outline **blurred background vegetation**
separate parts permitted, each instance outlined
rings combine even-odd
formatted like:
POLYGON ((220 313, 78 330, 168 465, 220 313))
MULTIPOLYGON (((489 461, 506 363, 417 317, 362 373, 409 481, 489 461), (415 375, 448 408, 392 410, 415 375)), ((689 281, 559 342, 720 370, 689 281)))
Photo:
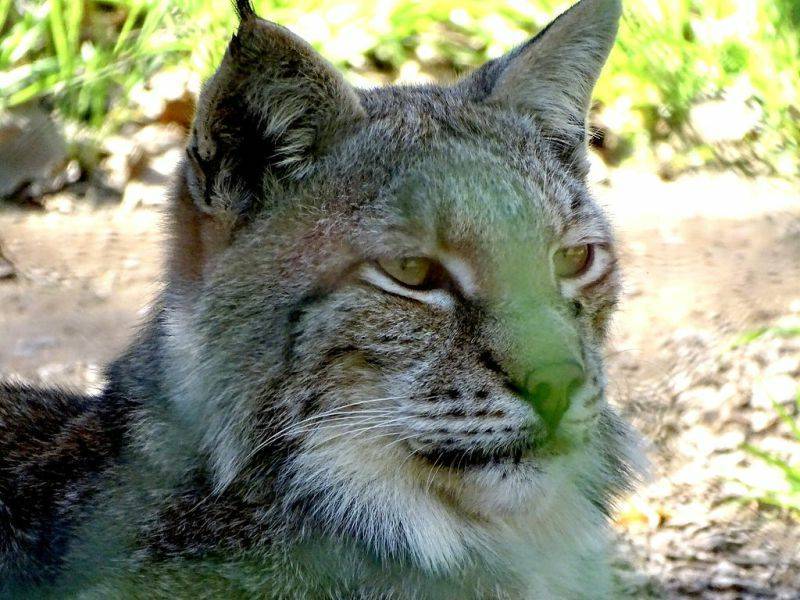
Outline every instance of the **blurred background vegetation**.
MULTIPOLYGON (((628 219, 629 249, 620 256, 633 273, 621 321, 629 327, 612 359, 619 367, 621 393, 642 406, 637 424, 658 444, 657 464, 671 475, 664 489, 659 479, 619 522, 648 523, 637 547, 650 573, 662 573, 667 562, 683 572, 693 596, 700 576, 695 556, 717 556, 719 567, 762 564, 770 581, 783 574, 795 591, 800 556, 773 569, 757 536, 752 541, 756 559, 740 554, 743 513, 718 516, 731 498, 761 507, 776 506, 800 519, 800 327, 800 302, 796 289, 800 225, 796 211, 800 177, 800 0, 624 0, 625 12, 617 44, 596 90, 591 116, 594 173, 622 166, 605 179, 622 215, 651 200, 659 229, 628 219), (712 553, 699 534, 714 527, 714 536, 732 535, 712 553), (668 180, 698 169, 703 172, 661 185, 652 171, 668 180), (676 203, 704 208, 676 217, 676 203), (795 301, 789 317, 781 314, 788 296, 795 301), (727 350, 727 335, 747 331, 727 350), (740 174, 784 178, 747 181, 740 174), (741 211, 718 211, 721 204, 747 208, 741 211), (788 317, 790 326, 771 326, 788 317)), ((230 0, 0 0, 0 210, 11 200, 15 209, 0 212, 0 280, 0 290, 0 372, 24 367, 46 380, 74 371, 81 385, 96 383, 97 366, 117 352, 138 305, 146 299, 159 262, 155 216, 134 207, 163 205, 202 81, 212 73, 237 25, 230 0), (46 209, 16 211, 19 202, 46 209), (51 303, 51 283, 61 296, 51 303)), ((253 0, 260 15, 286 25, 316 47, 358 86, 451 79, 527 40, 574 0, 253 0)), ((797 555, 797 536, 770 531, 764 540, 785 540, 788 557, 797 555)), ((744 580, 721 570, 722 578, 740 585, 744 580)), ((702 575, 717 577, 709 561, 702 575)))
MULTIPOLYGON (((654 164, 665 178, 699 167, 735 167, 747 173, 794 177, 800 174, 800 2, 793 0, 639 0, 627 3, 618 43, 598 88, 592 119, 596 132, 594 143, 606 164, 637 161, 654 164)), ((38 103, 52 112, 65 135, 68 155, 78 160, 83 173, 89 172, 103 150, 101 140, 127 125, 157 120, 187 124, 201 80, 212 72, 237 24, 228 0, 0 0, 0 114, 38 103)), ((309 41, 359 85, 453 77, 521 43, 571 2, 559 0, 512 0, 504 3, 481 0, 350 0, 256 0, 260 15, 288 26, 309 41)))

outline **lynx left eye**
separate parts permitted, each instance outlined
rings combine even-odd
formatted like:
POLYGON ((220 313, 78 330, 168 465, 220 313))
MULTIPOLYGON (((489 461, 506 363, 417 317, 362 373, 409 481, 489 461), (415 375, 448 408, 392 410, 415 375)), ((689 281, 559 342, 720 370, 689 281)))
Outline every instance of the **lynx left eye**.
POLYGON ((377 260, 378 264, 383 271, 399 283, 411 288, 416 288, 429 287, 428 284, 435 269, 435 264, 433 260, 423 257, 404 257, 396 259, 377 260))
POLYGON ((594 254, 594 248, 592 244, 583 244, 581 245, 563 248, 556 252, 553 258, 554 269, 557 276, 563 278, 572 278, 577 277, 585 273, 591 266, 594 254))

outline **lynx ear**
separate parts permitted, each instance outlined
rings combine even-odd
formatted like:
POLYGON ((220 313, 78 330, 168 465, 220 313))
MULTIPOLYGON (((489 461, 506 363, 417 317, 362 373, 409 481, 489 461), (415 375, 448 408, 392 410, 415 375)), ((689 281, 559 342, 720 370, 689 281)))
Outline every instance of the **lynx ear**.
POLYGON ((614 42, 621 13, 621 0, 581 0, 553 21, 531 40, 502 57, 486 64, 462 82, 475 100, 511 106, 534 117, 538 122, 545 137, 551 140, 558 155, 571 167, 575 167, 580 174, 585 174, 586 119, 593 89, 614 42))
POLYGON ((247 221, 257 210, 272 182, 304 178, 316 160, 335 139, 356 123, 364 114, 356 93, 343 79, 340 74, 305 42, 284 28, 256 17, 248 0, 237 0, 237 10, 241 19, 239 30, 230 43, 220 66, 201 91, 193 127, 187 146, 187 155, 178 179, 171 210, 171 239, 168 260, 169 276, 173 286, 186 292, 197 290, 214 258, 228 246, 237 225, 247 221))
POLYGON ((237 7, 241 20, 239 30, 230 43, 220 66, 201 92, 193 129, 187 149, 188 154, 186 183, 196 205, 206 213, 242 214, 262 193, 265 177, 302 178, 319 155, 338 133, 360 118, 363 112, 356 94, 334 67, 317 54, 310 45, 281 26, 258 18, 247 0, 239 0, 237 7))

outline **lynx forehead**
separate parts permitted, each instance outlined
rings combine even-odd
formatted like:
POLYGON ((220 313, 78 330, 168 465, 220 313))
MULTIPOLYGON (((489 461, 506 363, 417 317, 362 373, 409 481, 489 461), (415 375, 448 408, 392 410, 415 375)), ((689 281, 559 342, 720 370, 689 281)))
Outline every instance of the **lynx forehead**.
POLYGON ((585 122, 593 87, 614 40, 621 9, 617 0, 582 0, 522 46, 450 86, 417 86, 356 90, 306 43, 276 24, 258 18, 245 0, 238 3, 242 23, 217 72, 204 87, 174 194, 166 290, 143 336, 111 369, 103 406, 125 407, 109 418, 126 436, 103 475, 110 483, 80 523, 78 542, 58 558, 76 587, 107 591, 151 585, 185 598, 192 568, 215 579, 197 592, 291 598, 611 598, 604 525, 614 498, 629 487, 635 462, 633 436, 604 397, 603 345, 619 287, 612 230, 586 187, 585 122), (83 565, 100 555, 90 549, 99 547, 109 563, 87 574, 83 565))

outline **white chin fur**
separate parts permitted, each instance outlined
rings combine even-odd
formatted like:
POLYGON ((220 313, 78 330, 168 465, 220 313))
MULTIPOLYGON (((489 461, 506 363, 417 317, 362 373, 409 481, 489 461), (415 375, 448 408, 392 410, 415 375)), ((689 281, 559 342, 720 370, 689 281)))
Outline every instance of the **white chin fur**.
POLYGON ((567 472, 559 472, 548 465, 535 465, 526 460, 518 465, 499 466, 493 465, 467 471, 463 474, 461 483, 458 487, 458 502, 467 511, 489 519, 517 514, 526 514, 532 517, 548 512, 561 495, 568 491, 571 478, 567 472))
MULTIPOLYGON (((550 556, 569 561, 569 557, 584 555, 605 537, 597 530, 602 527, 602 517, 575 488, 574 481, 580 466, 580 458, 558 457, 542 465, 525 464, 506 467, 506 477, 499 466, 474 469, 458 474, 439 478, 412 461, 404 461, 402 453, 366 445, 357 449, 358 441, 341 439, 320 447, 311 440, 297 456, 292 467, 289 498, 313 495, 324 500, 316 506, 317 516, 333 530, 348 531, 355 525, 379 556, 410 555, 419 567, 434 573, 454 572, 476 558, 494 563, 508 564, 508 553, 531 552, 540 558, 545 549, 550 556)), ((530 555, 518 564, 531 569, 530 555)))
POLYGON ((578 449, 564 455, 542 459, 525 459, 517 465, 511 464, 487 465, 481 468, 473 468, 460 473, 457 482, 450 478, 446 486, 449 495, 457 500, 458 504, 465 512, 489 519, 526 517, 534 520, 547 518, 549 514, 557 513, 566 496, 580 494, 575 488, 575 482, 580 479, 580 474, 588 472, 595 467, 591 458, 584 450, 578 449))

